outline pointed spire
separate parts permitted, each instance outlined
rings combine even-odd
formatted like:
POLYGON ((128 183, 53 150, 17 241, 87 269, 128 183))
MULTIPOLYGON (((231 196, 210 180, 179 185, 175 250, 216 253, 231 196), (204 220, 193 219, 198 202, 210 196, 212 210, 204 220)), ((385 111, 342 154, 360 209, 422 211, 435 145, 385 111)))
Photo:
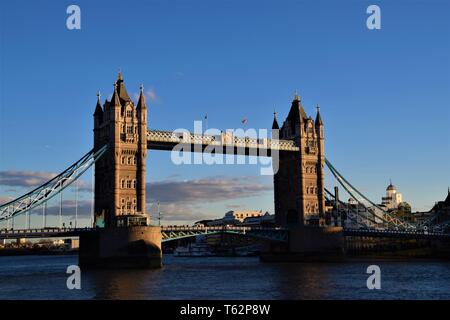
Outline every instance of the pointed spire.
POLYGON ((117 90, 118 85, 116 81, 114 84, 114 91, 113 95, 111 99, 111 102, 112 106, 121 106, 119 96, 117 90))
POLYGON ((444 200, 444 204, 449 205, 450 207, 450 187, 448 187, 448 193, 446 199, 444 200))
POLYGON ((272 129, 279 129, 279 125, 277 121, 277 114, 275 110, 274 113, 274 118, 272 126, 272 129))
POLYGON ((307 116, 302 105, 300 100, 300 96, 298 94, 297 89, 295 92, 294 98, 292 102, 290 110, 286 119, 287 121, 288 119, 292 126, 298 123, 302 123, 306 118, 307 120, 307 116))
POLYGON ((320 107, 318 103, 316 107, 317 109, 317 113, 315 123, 317 126, 322 125, 323 125, 323 122, 320 115, 320 107))
POLYGON ((116 83, 117 83, 117 90, 120 100, 122 104, 125 104, 125 102, 131 102, 131 100, 129 96, 125 87, 121 70, 119 69, 118 75, 116 83))
POLYGON ((97 93, 97 102, 94 114, 94 116, 98 115, 102 115, 103 113, 102 104, 101 106, 100 95, 101 97, 99 90, 97 93))
POLYGON ((145 96, 144 92, 144 88, 142 84, 141 83, 140 90, 140 94, 137 106, 137 110, 138 109, 146 108, 145 96))
POLYGON ((294 101, 300 101, 300 97, 297 90, 295 90, 294 95, 294 101))

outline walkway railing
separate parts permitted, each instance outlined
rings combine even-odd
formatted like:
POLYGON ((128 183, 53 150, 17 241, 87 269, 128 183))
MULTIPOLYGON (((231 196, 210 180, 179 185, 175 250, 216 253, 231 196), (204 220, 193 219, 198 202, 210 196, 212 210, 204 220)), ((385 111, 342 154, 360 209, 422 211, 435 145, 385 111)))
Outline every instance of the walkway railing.
POLYGON ((167 143, 171 145, 176 144, 211 146, 230 148, 257 149, 288 151, 296 151, 300 150, 293 140, 285 140, 269 139, 265 138, 261 139, 246 137, 241 137, 235 136, 226 132, 222 133, 219 135, 205 135, 186 132, 178 132, 158 130, 147 130, 147 140, 151 143, 167 143))

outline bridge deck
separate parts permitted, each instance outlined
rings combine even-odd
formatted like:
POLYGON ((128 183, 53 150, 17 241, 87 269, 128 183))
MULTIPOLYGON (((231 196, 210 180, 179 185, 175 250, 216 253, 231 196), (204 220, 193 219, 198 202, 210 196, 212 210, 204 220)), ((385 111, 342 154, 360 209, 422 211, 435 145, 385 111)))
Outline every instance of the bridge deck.
POLYGON ((369 229, 350 229, 346 228, 344 231, 344 236, 359 237, 387 238, 415 239, 435 239, 450 240, 450 234, 444 233, 433 232, 413 231, 403 231, 391 230, 369 229))
MULTIPOLYGON (((162 227, 161 230, 163 242, 177 239, 190 237, 203 234, 224 233, 230 233, 246 235, 268 240, 284 242, 288 240, 288 230, 281 228, 268 228, 242 227, 238 226, 230 227, 224 227, 220 226, 214 227, 182 226, 174 226, 172 227, 162 227)), ((77 237, 84 233, 99 230, 92 228, 47 228, 43 229, 0 230, 0 240, 7 239, 32 238, 60 238, 77 237)), ((366 229, 351 229, 345 228, 343 236, 350 237, 396 238, 411 239, 431 239, 450 240, 450 234, 446 233, 407 231, 386 230, 366 229)))
POLYGON ((273 151, 287 151, 294 152, 299 150, 294 141, 288 140, 260 139, 245 137, 239 137, 226 133, 222 133, 216 136, 212 135, 205 135, 186 132, 177 132, 157 130, 147 130, 147 141, 148 149, 161 150, 171 150, 177 145, 183 148, 184 151, 220 153, 247 155, 270 156, 273 151))

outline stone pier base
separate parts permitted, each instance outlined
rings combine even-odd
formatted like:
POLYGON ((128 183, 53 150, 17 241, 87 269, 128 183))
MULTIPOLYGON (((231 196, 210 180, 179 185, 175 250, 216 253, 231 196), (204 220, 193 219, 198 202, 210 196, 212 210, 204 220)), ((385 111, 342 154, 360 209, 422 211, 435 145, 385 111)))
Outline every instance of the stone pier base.
POLYGON ((84 234, 80 235, 79 260, 80 267, 119 268, 162 268, 161 235, 160 228, 151 226, 135 226, 133 227, 124 227, 100 229, 84 234))
POLYGON ((285 244, 273 242, 267 244, 262 251, 260 256, 262 261, 273 262, 308 262, 331 261, 340 261, 344 260, 345 254, 345 245, 342 227, 297 226, 289 228, 289 242, 285 244))

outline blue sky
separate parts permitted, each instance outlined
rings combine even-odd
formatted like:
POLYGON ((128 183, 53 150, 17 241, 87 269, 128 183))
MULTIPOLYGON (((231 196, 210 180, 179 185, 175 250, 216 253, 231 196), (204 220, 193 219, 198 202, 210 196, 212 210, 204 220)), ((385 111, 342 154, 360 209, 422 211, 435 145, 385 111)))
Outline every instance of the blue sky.
MULTIPOLYGON (((380 201, 390 177, 415 210, 426 210, 445 197, 450 175, 450 1, 167 1, 1 1, 0 6, 1 30, 0 77, 0 173, 16 172, 19 178, 34 173, 60 172, 92 147, 92 118, 98 89, 106 99, 112 92, 113 83, 120 67, 130 96, 136 94, 142 82, 148 94, 150 128, 160 129, 193 128, 193 121, 202 119, 208 113, 208 126, 221 129, 240 127, 242 118, 248 118, 247 128, 270 128, 275 107, 281 120, 286 116, 295 90, 299 91, 307 113, 314 115, 316 103, 320 104, 325 127, 327 157, 351 182, 374 200, 380 201), (81 7, 81 30, 67 30, 66 25, 66 7, 75 3, 81 7), (381 7, 382 30, 368 30, 366 9, 372 3, 381 7)), ((170 153, 150 151, 147 162, 147 180, 154 188, 163 185, 185 190, 185 181, 201 185, 200 196, 173 201, 169 196, 163 208, 172 222, 191 220, 198 217, 219 216, 231 208, 273 210, 273 197, 270 177, 259 177, 258 166, 175 166, 170 161, 170 153), (211 196, 208 189, 213 189, 217 196, 211 196)), ((11 197, 29 189, 32 183, 4 183, 0 188, 1 197, 11 197)), ((327 174, 326 184, 331 188, 336 182, 327 174)), ((88 173, 84 179, 88 185, 91 178, 88 173)))

